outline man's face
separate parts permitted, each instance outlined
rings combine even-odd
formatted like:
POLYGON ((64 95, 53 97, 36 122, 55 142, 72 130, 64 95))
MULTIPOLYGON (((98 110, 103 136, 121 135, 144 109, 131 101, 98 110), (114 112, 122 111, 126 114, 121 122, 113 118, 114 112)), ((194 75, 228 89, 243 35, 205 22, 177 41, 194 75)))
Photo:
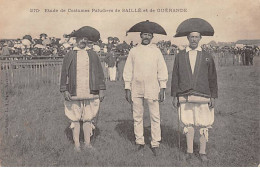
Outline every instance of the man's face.
POLYGON ((77 42, 77 47, 81 49, 84 49, 85 48, 87 44, 85 39, 84 38, 81 38, 76 40, 77 42))
POLYGON ((141 35, 140 35, 142 40, 142 44, 145 45, 151 44, 150 43, 153 37, 153 34, 151 33, 141 33, 141 35))
POLYGON ((113 41, 113 39, 109 39, 108 42, 110 45, 113 41))
POLYGON ((189 46, 192 50, 193 49, 197 48, 200 40, 201 40, 201 36, 200 33, 196 32, 193 32, 189 34, 187 38, 188 38, 189 42, 189 46))

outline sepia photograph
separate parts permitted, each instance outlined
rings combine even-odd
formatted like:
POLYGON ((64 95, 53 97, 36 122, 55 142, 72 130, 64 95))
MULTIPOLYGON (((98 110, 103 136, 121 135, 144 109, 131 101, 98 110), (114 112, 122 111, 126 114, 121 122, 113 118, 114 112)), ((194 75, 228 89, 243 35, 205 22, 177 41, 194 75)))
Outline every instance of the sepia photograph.
POLYGON ((260 138, 259 134, 260 92, 259 72, 260 68, 260 27, 259 18, 260 0, 216 0, 212 1, 204 0, 68 0, 0 0, 0 143, 0 167, 260 167, 260 138))

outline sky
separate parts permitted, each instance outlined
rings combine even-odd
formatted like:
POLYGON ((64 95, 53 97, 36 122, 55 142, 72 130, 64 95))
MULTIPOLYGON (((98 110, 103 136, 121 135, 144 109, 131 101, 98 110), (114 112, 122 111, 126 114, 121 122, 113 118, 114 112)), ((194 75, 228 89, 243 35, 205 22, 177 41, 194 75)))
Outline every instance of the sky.
POLYGON ((64 34, 68 34, 78 29, 83 26, 91 26, 100 31, 102 41, 110 36, 117 37, 122 41, 131 42, 129 41, 139 42, 140 38, 138 33, 129 33, 127 37, 125 32, 138 22, 147 20, 155 22, 161 25, 167 31, 167 36, 156 34, 153 41, 164 40, 171 40, 172 43, 179 45, 188 43, 187 37, 177 38, 173 37, 179 24, 185 20, 191 18, 202 18, 209 22, 213 27, 215 31, 214 37, 202 37, 202 43, 207 43, 213 40, 217 42, 234 42, 240 39, 260 39, 260 24, 259 20, 260 16, 260 0, 215 0, 213 1, 207 0, 119 0, 44 0, 0 0, 0 39, 22 38, 26 34, 32 35, 33 38, 47 32, 48 36, 60 38, 64 34), (161 10, 166 8, 171 9, 180 9, 188 11, 186 12, 161 12, 161 10), (139 9, 140 7, 142 11, 147 9, 149 12, 122 12, 122 10, 139 9), (68 12, 69 9, 83 9, 91 11, 89 12, 68 12), (92 9, 101 10, 113 10, 113 12, 92 12, 92 9), (45 12, 45 8, 51 10, 55 9, 59 12, 45 12), (30 12, 31 8, 41 10, 38 12, 30 12), (115 8, 121 11, 115 13, 115 8), (150 12, 150 9, 154 9, 156 12, 150 12), (66 12, 60 12, 63 8, 66 12))

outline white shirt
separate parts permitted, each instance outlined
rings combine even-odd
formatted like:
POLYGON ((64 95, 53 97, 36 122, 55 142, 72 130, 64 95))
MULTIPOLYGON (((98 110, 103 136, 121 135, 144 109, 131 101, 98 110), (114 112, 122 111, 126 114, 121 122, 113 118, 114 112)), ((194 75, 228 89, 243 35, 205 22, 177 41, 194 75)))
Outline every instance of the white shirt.
POLYGON ((193 50, 189 47, 186 47, 186 52, 189 52, 189 58, 192 71, 192 75, 194 72, 194 71, 197 55, 197 51, 202 51, 201 47, 198 46, 197 48, 193 50))
POLYGON ((73 96, 72 99, 75 100, 91 99, 96 98, 96 95, 90 94, 89 79, 89 57, 87 52, 86 49, 80 49, 76 47, 74 47, 74 50, 77 50, 77 65, 76 69, 77 73, 76 81, 76 95, 78 96, 73 96))
POLYGON ((166 88, 166 84, 168 80, 168 72, 166 64, 163 56, 160 50, 154 45, 139 45, 131 50, 125 64, 124 71, 123 75, 125 83, 125 89, 130 89, 132 93, 132 97, 143 97, 147 99, 158 100, 158 95, 161 88, 166 88))

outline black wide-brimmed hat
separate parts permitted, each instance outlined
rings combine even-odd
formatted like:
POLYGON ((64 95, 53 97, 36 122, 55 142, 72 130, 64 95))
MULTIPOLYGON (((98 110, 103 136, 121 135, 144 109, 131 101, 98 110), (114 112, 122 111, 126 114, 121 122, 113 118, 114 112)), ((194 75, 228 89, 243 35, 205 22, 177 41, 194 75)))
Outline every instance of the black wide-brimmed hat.
POLYGON ((213 36, 214 34, 214 30, 210 23, 209 24, 206 20, 199 18, 191 18, 182 22, 178 27, 176 31, 176 35, 173 37, 180 37, 187 36, 192 32, 198 32, 202 35, 200 36, 213 36))
POLYGON ((126 33, 127 34, 129 32, 136 32, 149 33, 158 34, 167 35, 167 34, 163 27, 158 24, 154 22, 150 22, 149 20, 145 20, 147 21, 140 22, 131 27, 126 33))
POLYGON ((82 27, 76 31, 73 31, 70 35, 70 37, 82 38, 86 38, 90 41, 97 42, 99 39, 100 41, 100 35, 99 31, 92 27, 88 26, 84 26, 82 27))

